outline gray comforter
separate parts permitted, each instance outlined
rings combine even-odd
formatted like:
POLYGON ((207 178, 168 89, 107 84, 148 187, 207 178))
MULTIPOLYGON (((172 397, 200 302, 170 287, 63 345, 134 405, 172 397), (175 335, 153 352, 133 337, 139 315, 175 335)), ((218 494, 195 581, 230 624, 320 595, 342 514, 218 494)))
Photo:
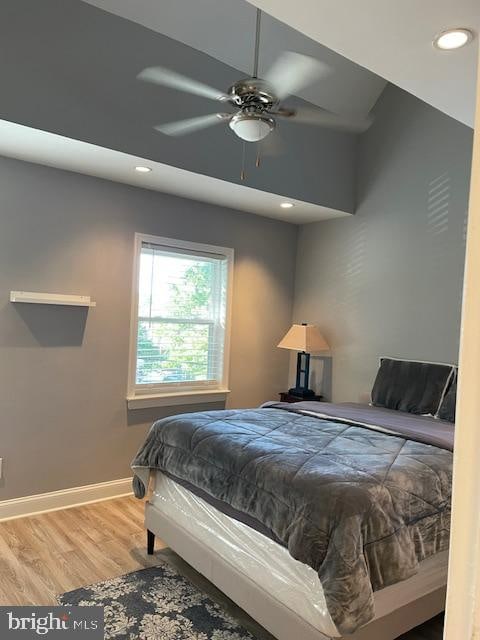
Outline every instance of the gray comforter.
POLYGON ((334 405, 302 402, 302 406, 278 404, 259 409, 214 411, 179 415, 161 420, 154 424, 133 463, 135 495, 142 497, 145 492, 146 473, 150 470, 159 470, 214 499, 217 506, 228 506, 230 514, 242 516, 285 546, 294 558, 309 565, 318 572, 332 619, 342 634, 352 633, 374 617, 373 592, 415 575, 419 561, 448 548, 452 465, 452 454, 447 444, 428 445, 428 431, 437 428, 453 430, 453 426, 418 417, 422 434, 416 438, 411 419, 403 436, 401 426, 383 428, 381 419, 373 420, 372 416, 345 418, 346 405, 339 405, 337 419, 334 405))

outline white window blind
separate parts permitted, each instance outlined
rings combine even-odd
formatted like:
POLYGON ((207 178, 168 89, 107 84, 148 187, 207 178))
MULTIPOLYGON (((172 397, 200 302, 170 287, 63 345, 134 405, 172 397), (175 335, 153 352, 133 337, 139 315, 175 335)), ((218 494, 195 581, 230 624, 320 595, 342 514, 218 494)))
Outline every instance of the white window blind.
POLYGON ((224 255, 145 242, 141 242, 139 261, 137 337, 135 384, 137 388, 150 390, 158 388, 164 391, 169 388, 194 389, 221 387, 223 375, 227 307, 228 257, 224 255))

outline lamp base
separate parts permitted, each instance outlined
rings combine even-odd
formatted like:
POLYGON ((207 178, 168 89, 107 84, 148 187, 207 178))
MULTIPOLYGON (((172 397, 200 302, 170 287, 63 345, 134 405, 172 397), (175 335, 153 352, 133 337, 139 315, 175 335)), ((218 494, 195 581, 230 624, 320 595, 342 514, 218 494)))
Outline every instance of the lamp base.
POLYGON ((315 397, 315 391, 301 387, 297 387, 289 389, 288 393, 293 396, 305 399, 315 397))

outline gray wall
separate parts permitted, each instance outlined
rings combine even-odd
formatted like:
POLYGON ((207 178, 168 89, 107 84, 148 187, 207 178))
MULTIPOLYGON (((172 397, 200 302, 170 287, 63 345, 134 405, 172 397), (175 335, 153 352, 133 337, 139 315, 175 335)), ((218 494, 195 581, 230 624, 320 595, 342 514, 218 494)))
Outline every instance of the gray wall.
MULTIPOLYGON (((77 0, 1 0, 0 5, 0 73, 1 83, 0 118, 135 155, 235 183, 241 183, 242 143, 227 126, 221 125, 175 139, 155 132, 153 126, 161 123, 229 109, 220 103, 136 80, 138 73, 147 66, 162 65, 223 90, 245 75, 205 54, 161 34, 77 0)), ((247 186, 349 212, 354 210, 354 184, 357 135, 281 121, 278 128, 285 146, 282 154, 264 158, 260 168, 255 168, 256 145, 247 145, 247 186)), ((306 104, 292 97, 287 103, 292 106, 306 104)))
POLYGON ((456 362, 458 349, 466 221, 472 141, 472 130, 397 88, 389 85, 377 104, 374 126, 360 139, 357 214, 351 218, 312 224, 302 227, 299 236, 294 314, 295 320, 318 323, 332 348, 333 360, 316 359, 314 381, 318 390, 325 389, 328 396, 332 385, 328 369, 333 363, 333 398, 338 401, 366 401, 376 372, 379 355, 434 361, 456 362), (327 376, 322 381, 322 365, 327 362, 327 376))
MULTIPOLYGON (((286 386, 288 356, 275 346, 291 322, 297 228, 293 225, 41 166, 0 158, 0 384, 2 403, 0 434, 0 457, 4 457, 4 478, 0 482, 0 500, 121 478, 129 475, 129 463, 154 418, 166 414, 169 410, 127 411, 126 401, 133 238, 134 231, 233 247, 235 256, 230 388, 230 407, 254 406, 275 395, 286 386), (98 306, 90 310, 9 303, 11 289, 92 295, 98 306)), ((201 408, 192 405, 171 409, 176 412, 201 408)), ((220 408, 217 404, 202 408, 220 408)))
MULTIPOLYGON (((0 456, 4 458, 4 478, 0 482, 0 500, 125 477, 129 471, 129 462, 152 420, 169 410, 126 411, 126 396, 133 235, 136 231, 234 247, 236 252, 232 338, 230 406, 251 406, 273 397, 285 386, 289 355, 274 347, 291 322, 297 230, 293 225, 49 168, 0 158, 0 386, 2 393, 0 456), (10 289, 88 294, 99 304, 89 311, 8 303, 10 289)), ((358 213, 351 218, 306 225, 299 230, 294 320, 318 323, 333 349, 333 395, 336 400, 365 400, 372 383, 379 355, 456 362, 457 353, 472 131, 398 89, 389 86, 377 106, 375 123, 359 144, 358 213)), ((328 374, 331 361, 315 359, 314 382, 317 391, 332 384, 328 374), (323 364, 327 370, 326 380, 319 379, 323 364)))

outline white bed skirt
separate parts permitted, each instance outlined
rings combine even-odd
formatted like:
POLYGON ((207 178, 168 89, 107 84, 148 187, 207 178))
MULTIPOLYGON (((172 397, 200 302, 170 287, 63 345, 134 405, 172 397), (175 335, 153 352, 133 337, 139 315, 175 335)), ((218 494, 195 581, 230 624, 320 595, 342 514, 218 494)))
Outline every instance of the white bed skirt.
MULTIPOLYGON (((293 559, 285 548, 244 524, 227 516, 162 474, 157 472, 152 496, 146 507, 145 521, 147 528, 159 536, 184 559, 217 586, 279 640, 290 640, 295 637, 304 640, 327 640, 340 637, 328 611, 320 581, 316 572, 310 567, 293 559)), ((418 575, 375 593, 376 619, 353 636, 348 636, 353 640, 391 640, 443 610, 448 560, 447 552, 443 552, 421 563, 418 575)))

